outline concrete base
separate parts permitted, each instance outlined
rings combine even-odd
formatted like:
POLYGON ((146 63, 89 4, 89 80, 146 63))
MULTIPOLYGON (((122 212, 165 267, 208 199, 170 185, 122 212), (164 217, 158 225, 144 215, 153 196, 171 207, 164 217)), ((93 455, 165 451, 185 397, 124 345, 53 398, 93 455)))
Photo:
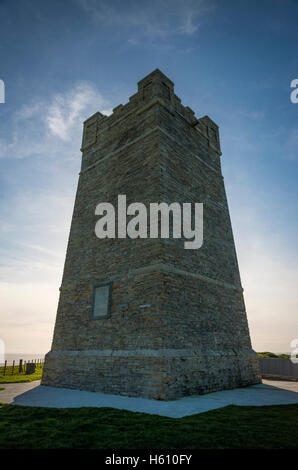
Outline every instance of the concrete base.
POLYGON ((0 402, 28 406, 35 406, 57 408, 96 407, 109 407, 113 408, 177 418, 204 412, 229 405, 248 406, 256 406, 298 404, 298 382, 291 382, 263 381, 263 384, 217 392, 206 395, 187 397, 167 402, 147 399, 105 394, 99 392, 95 393, 84 391, 42 386, 37 381, 32 383, 4 384, 5 390, 0 391, 0 402))
POLYGON ((46 356, 45 366, 42 381, 42 385, 61 387, 135 397, 142 397, 160 400, 172 400, 185 396, 203 394, 226 389, 231 389, 260 383, 261 379, 257 355, 251 350, 242 350, 237 353, 229 351, 206 351, 203 355, 200 351, 172 349, 165 349, 161 350, 113 350, 91 351, 51 351, 46 356))

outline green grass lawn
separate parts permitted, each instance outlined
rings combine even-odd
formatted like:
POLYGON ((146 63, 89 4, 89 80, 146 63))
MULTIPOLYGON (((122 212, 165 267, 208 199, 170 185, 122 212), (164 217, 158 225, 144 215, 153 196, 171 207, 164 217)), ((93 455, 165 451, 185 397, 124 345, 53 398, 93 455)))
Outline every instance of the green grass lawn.
POLYGON ((176 419, 109 408, 84 408, 62 409, 31 407, 1 404, 0 409, 0 449, 14 448, 69 448, 118 449, 213 449, 236 448, 298 448, 298 405, 287 405, 256 407, 241 407, 233 405, 193 416, 176 419))
POLYGON ((9 383, 18 383, 31 382, 35 380, 40 380, 42 375, 43 366, 40 366, 36 367, 36 372, 33 374, 29 375, 25 375, 25 373, 18 374, 18 366, 15 366, 14 370, 14 374, 12 376, 12 366, 8 366, 6 370, 6 374, 4 376, 3 373, 3 367, 0 368, 0 384, 9 383))

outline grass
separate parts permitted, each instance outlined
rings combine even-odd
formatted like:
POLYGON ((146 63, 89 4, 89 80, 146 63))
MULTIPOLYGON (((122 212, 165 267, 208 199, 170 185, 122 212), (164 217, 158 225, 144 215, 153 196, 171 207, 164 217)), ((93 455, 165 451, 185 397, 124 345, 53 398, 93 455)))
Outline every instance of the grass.
POLYGON ((233 405, 204 413, 176 419, 109 408, 71 408, 65 409, 30 407, 0 404, 0 449, 28 448, 37 449, 67 448, 114 449, 213 449, 260 448, 265 449, 298 448, 298 405, 286 405, 255 407, 241 407, 233 405))
POLYGON ((258 352, 257 354, 259 358, 276 358, 289 359, 290 357, 290 355, 288 354, 277 354, 270 352, 258 352))
POLYGON ((0 387, 0 391, 5 389, 6 388, 0 387))
POLYGON ((15 366, 14 370, 14 374, 12 376, 12 366, 8 366, 6 369, 6 373, 4 376, 3 373, 4 368, 2 366, 0 369, 0 384, 9 383, 20 383, 31 382, 35 380, 40 380, 42 375, 43 366, 40 366, 36 367, 36 372, 33 374, 29 375, 25 375, 25 373, 18 373, 18 366, 15 366))

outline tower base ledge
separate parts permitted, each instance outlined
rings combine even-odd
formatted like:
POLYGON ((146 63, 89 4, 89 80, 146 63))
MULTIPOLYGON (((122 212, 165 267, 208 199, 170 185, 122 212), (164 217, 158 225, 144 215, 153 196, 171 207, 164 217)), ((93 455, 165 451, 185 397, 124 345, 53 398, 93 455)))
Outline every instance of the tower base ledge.
POLYGON ((176 399, 185 396, 203 394, 221 390, 247 386, 261 382, 258 357, 252 349, 225 351, 212 350, 204 351, 181 349, 168 349, 148 350, 92 350, 70 351, 54 350, 49 352, 46 357, 42 380, 42 385, 100 392, 111 394, 166 400, 176 399))

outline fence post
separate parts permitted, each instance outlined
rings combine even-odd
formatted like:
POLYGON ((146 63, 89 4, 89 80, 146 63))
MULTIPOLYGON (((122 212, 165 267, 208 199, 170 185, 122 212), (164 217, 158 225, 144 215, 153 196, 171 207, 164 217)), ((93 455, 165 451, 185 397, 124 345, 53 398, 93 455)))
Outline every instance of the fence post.
POLYGON ((4 368, 4 372, 3 374, 5 377, 6 374, 7 360, 5 360, 4 368))
POLYGON ((21 358, 19 361, 19 373, 22 373, 23 371, 23 361, 21 358))
POLYGON ((12 376, 14 373, 15 360, 13 360, 12 371, 12 376))

